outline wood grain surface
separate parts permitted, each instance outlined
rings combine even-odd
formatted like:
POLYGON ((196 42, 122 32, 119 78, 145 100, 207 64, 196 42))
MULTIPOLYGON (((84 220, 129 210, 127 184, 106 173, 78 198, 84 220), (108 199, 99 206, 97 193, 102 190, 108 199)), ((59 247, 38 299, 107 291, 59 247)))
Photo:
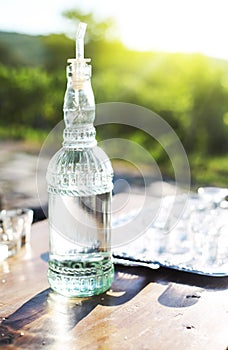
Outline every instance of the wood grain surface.
POLYGON ((18 255, 0 263, 0 347, 7 349, 51 349, 55 350, 76 349, 131 349, 166 350, 170 349, 225 350, 228 345, 228 277, 218 278, 207 277, 161 268, 157 270, 151 270, 143 268, 116 266, 114 283, 109 291, 96 297, 67 299, 51 291, 47 281, 48 235, 48 226, 46 220, 33 225, 31 243, 22 249, 18 255))

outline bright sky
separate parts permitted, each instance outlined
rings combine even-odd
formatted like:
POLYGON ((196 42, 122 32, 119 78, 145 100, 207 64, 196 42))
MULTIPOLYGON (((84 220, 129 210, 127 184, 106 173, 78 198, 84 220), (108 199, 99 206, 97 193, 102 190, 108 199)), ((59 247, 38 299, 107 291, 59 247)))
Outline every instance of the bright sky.
POLYGON ((129 47, 141 50, 153 50, 175 52, 200 52, 211 56, 228 59, 228 0, 142 0, 138 1, 130 0, 117 0, 113 1, 101 0, 41 0, 37 1, 25 0, 0 0, 0 30, 11 31, 15 31, 32 34, 42 34, 63 32, 67 34, 73 30, 68 21, 61 16, 62 11, 75 8, 82 8, 86 10, 91 10, 97 15, 103 16, 106 15, 112 16, 116 21, 121 40, 129 47))

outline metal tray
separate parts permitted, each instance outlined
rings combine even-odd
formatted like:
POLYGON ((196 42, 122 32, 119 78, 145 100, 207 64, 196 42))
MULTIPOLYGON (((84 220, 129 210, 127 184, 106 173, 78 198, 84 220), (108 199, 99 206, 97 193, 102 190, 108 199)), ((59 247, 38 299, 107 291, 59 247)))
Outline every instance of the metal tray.
MULTIPOLYGON (((166 197, 162 203, 161 210, 163 214, 159 215, 150 227, 139 237, 129 243, 124 244, 112 249, 114 263, 119 264, 133 266, 142 266, 154 269, 161 267, 166 267, 178 270, 204 275, 218 277, 228 276, 228 226, 227 222, 228 216, 228 203, 223 198, 215 203, 209 202, 197 194, 192 194, 188 196, 185 208, 170 230, 167 229, 167 222, 172 221, 177 211, 171 210, 169 215, 164 216, 170 206, 179 206, 183 200, 183 196, 175 197, 166 197), (194 222, 196 227, 194 229, 194 222)), ((124 217, 118 218, 113 224, 114 227, 121 225, 121 222, 128 222, 134 219, 138 212, 130 212, 124 217)))

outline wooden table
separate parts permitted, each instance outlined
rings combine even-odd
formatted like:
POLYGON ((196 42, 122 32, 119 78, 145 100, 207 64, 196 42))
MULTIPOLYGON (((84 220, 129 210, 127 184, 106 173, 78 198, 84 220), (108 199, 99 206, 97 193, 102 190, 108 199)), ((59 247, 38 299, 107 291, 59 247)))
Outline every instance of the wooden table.
POLYGON ((33 225, 31 243, 22 249, 17 256, 9 259, 0 264, 0 347, 7 349, 52 349, 56 350, 75 349, 157 349, 162 350, 175 349, 224 350, 228 347, 228 277, 218 278, 207 277, 161 268, 157 270, 151 270, 143 268, 116 266, 115 279, 110 291, 101 295, 89 298, 79 299, 68 299, 58 295, 50 290, 47 279, 48 226, 46 220, 33 225))

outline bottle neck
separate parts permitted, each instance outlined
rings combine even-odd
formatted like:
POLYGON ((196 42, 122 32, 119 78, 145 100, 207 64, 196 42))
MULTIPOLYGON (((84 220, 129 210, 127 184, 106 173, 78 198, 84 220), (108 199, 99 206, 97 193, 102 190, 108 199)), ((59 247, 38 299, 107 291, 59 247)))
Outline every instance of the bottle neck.
POLYGON ((63 138, 64 139, 63 143, 63 147, 70 148, 89 148, 93 147, 97 145, 96 136, 96 131, 93 125, 86 125, 79 128, 66 128, 64 129, 63 138))
POLYGON ((96 138, 96 131, 93 124, 95 117, 95 101, 90 79, 91 73, 91 67, 85 63, 74 61, 67 68, 67 87, 64 99, 64 105, 63 109, 64 113, 64 119, 66 127, 63 136, 64 138, 63 147, 78 148, 86 148, 95 146, 97 143, 96 138))

